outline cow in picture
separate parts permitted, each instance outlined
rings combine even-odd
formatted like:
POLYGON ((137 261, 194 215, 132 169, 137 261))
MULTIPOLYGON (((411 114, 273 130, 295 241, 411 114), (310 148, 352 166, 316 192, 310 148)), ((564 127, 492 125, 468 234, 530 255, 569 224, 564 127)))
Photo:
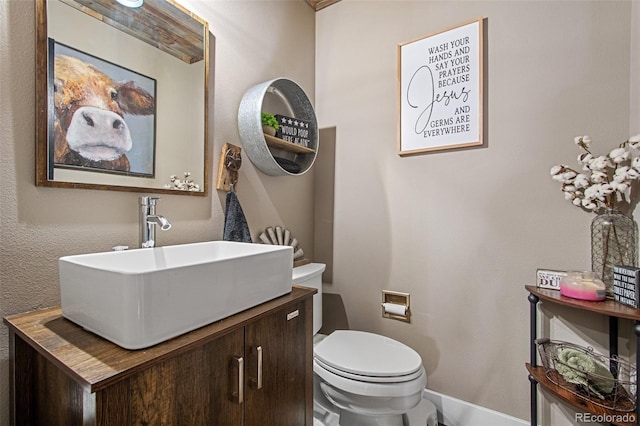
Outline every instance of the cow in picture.
POLYGON ((126 172, 130 172, 130 162, 126 155, 131 149, 134 143, 128 126, 124 119, 124 114, 141 115, 155 115, 155 97, 131 81, 118 83, 94 66, 74 57, 62 55, 56 55, 54 67, 53 102, 55 110, 55 117, 53 125, 54 161, 57 164, 126 172))

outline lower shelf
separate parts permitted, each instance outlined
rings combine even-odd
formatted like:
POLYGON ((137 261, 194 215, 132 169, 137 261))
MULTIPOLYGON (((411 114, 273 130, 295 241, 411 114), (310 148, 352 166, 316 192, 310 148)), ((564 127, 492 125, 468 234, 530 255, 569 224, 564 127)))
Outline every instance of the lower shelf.
POLYGON ((619 417, 630 418, 634 420, 630 422, 620 422, 610 421, 611 424, 622 426, 636 426, 635 416, 635 412, 626 413, 607 409, 591 403, 584 399, 578 397, 569 391, 553 383, 547 378, 543 367, 534 367, 530 364, 526 362, 526 367, 530 374, 535 380, 540 385, 554 395, 560 398, 571 405, 576 409, 596 415, 602 415, 612 419, 619 417))

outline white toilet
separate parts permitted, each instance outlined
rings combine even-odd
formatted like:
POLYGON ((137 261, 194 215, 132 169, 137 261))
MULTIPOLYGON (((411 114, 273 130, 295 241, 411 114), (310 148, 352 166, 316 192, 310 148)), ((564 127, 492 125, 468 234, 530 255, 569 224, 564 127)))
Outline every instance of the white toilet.
POLYGON ((349 330, 338 330, 327 336, 317 334, 322 325, 322 274, 325 269, 325 264, 311 263, 293 269, 293 283, 299 285, 317 289, 318 293, 314 297, 314 364, 314 425, 339 426, 407 426, 410 422, 407 413, 422 403, 422 413, 425 404, 429 405, 425 420, 411 421, 411 425, 430 426, 437 425, 435 406, 421 397, 426 384, 426 373, 419 354, 404 344, 378 334, 349 330))

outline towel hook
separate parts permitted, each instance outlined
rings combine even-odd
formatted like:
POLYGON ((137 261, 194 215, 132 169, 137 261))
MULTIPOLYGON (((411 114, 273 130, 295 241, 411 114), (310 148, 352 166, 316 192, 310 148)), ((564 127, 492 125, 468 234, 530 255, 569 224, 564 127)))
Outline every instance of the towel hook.
POLYGON ((216 183, 216 188, 220 190, 232 191, 239 178, 239 170, 242 164, 241 148, 237 146, 227 143, 225 143, 222 149, 220 160, 217 184, 216 183))
POLYGON ((225 154, 225 167, 231 171, 237 172, 240 168, 242 163, 242 158, 240 152, 236 152, 228 148, 225 154))
POLYGON ((238 179, 238 173, 242 163, 242 160, 240 152, 235 152, 231 149, 227 149, 225 156, 225 167, 229 172, 230 178, 230 182, 231 190, 233 191, 235 183, 237 183, 238 179))

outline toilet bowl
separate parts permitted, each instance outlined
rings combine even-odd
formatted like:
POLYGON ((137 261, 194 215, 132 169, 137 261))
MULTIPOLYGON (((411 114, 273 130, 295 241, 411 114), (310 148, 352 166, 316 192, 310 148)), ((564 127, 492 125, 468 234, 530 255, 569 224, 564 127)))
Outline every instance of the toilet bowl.
POLYGON ((381 426, 404 426, 408 424, 406 414, 420 403, 427 379, 420 355, 409 347, 390 338, 372 333, 352 330, 337 330, 327 336, 317 334, 322 325, 322 273, 325 268, 324 264, 312 263, 293 269, 293 284, 316 288, 318 292, 314 297, 314 423, 325 425, 356 426, 376 425, 381 426))

